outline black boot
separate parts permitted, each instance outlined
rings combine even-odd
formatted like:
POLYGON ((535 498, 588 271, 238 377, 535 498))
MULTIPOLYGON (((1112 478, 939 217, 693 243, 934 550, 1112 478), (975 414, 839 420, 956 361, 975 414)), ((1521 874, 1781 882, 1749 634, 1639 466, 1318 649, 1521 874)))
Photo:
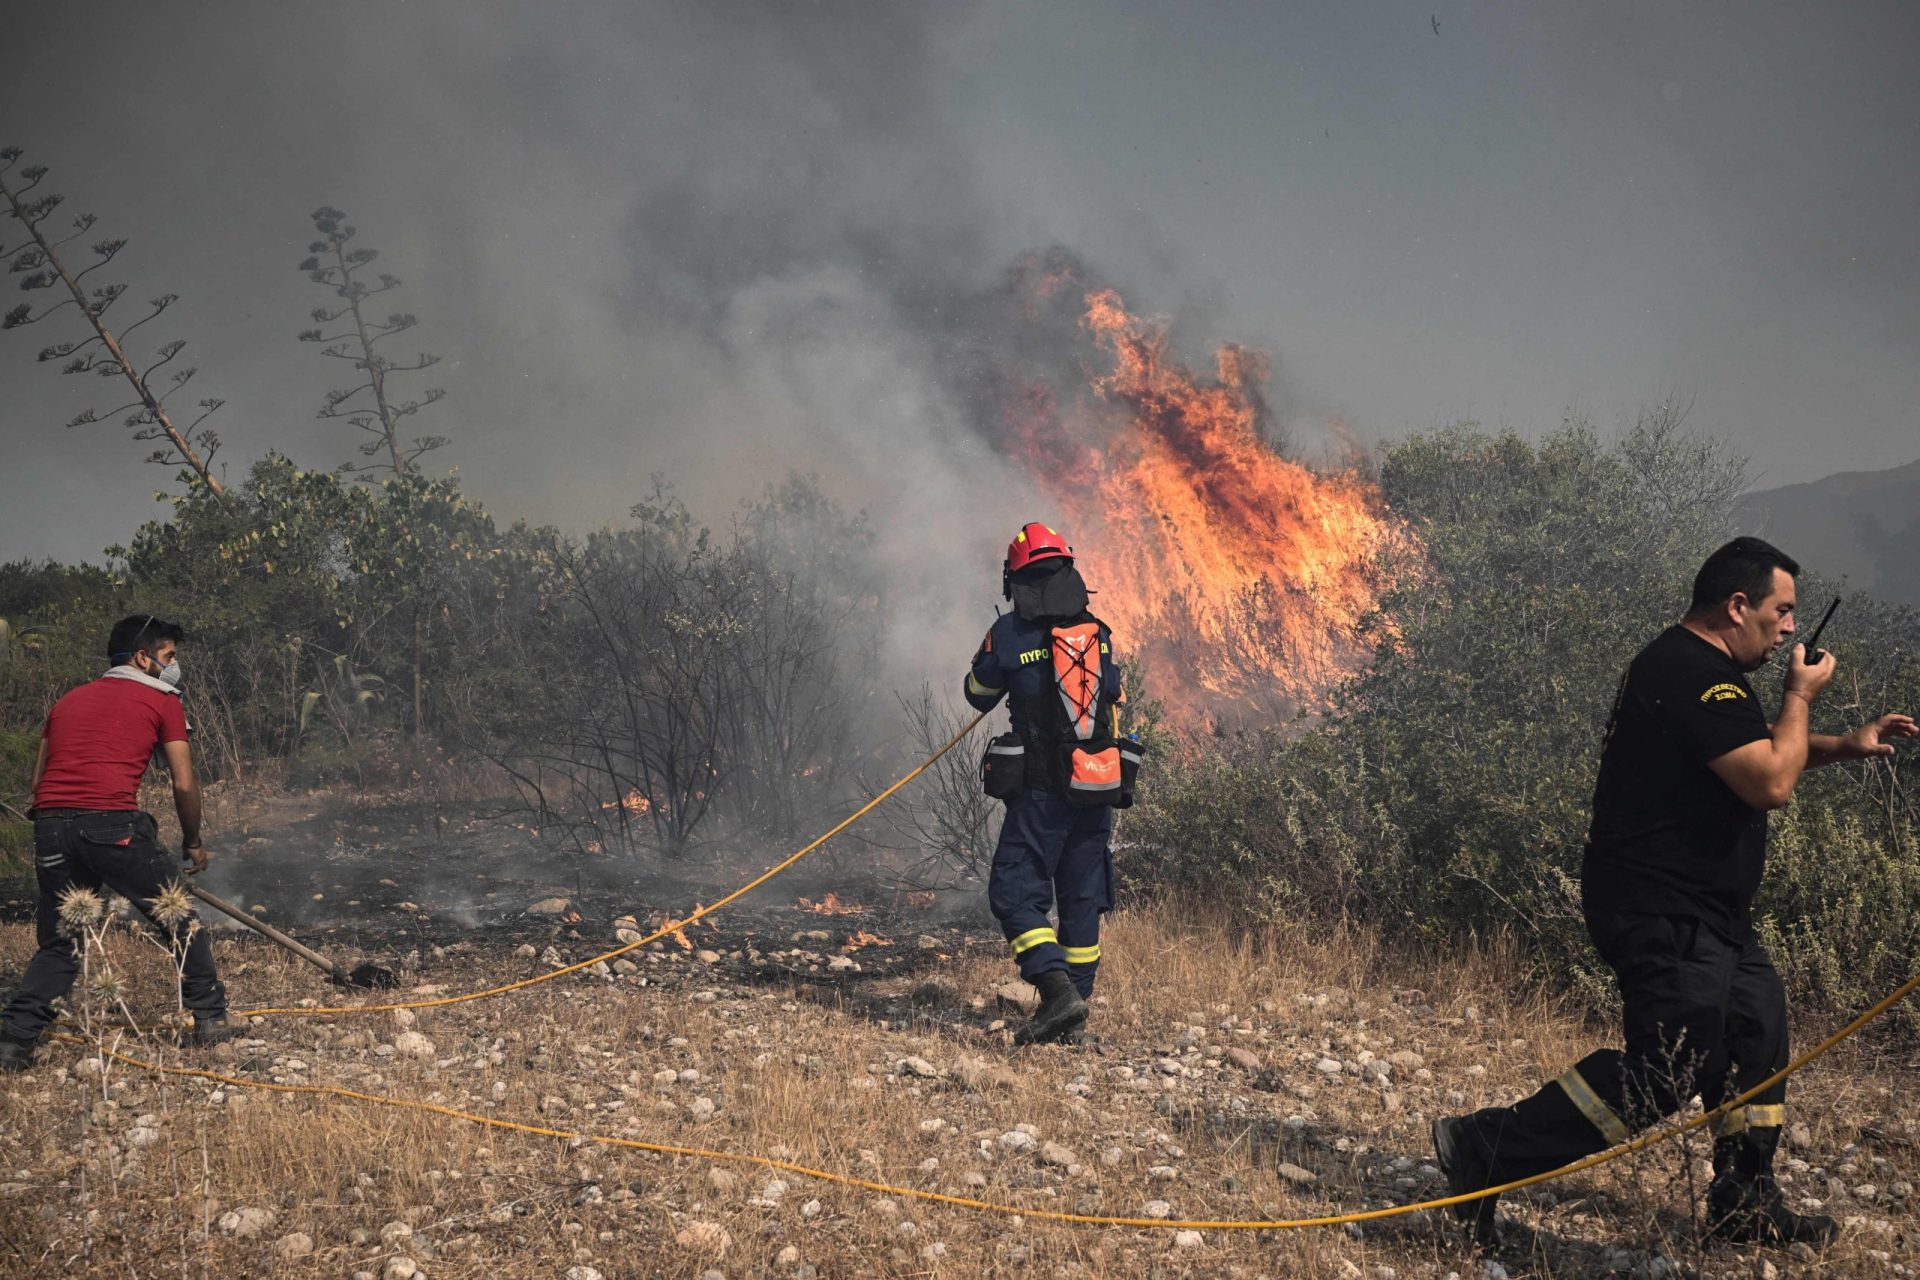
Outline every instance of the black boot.
POLYGON ((34 1051, 37 1041, 22 1040, 0 1031, 0 1073, 18 1073, 27 1071, 32 1066, 34 1051))
POLYGON ((1830 1217, 1818 1214, 1802 1215, 1790 1210, 1771 1170, 1779 1129, 1765 1126, 1715 1140, 1713 1156, 1714 1176, 1707 1195, 1707 1223, 1710 1236, 1729 1243, 1788 1244, 1802 1242, 1819 1247, 1832 1242, 1838 1236, 1838 1224, 1830 1217))
POLYGON ((235 1038, 241 1034, 240 1029, 232 1024, 225 1013, 204 1017, 196 1016, 194 1025, 187 1037, 188 1042, 195 1047, 209 1047, 220 1044, 235 1038))
MULTIPOLYGON (((1439 1118, 1432 1125, 1432 1137, 1437 1163, 1447 1180, 1450 1195, 1463 1195, 1494 1185, 1491 1169, 1463 1130, 1469 1117, 1439 1118)), ((1485 1247, 1496 1243, 1497 1194, 1450 1206, 1454 1216, 1470 1227, 1476 1243, 1485 1247)))
POLYGON ((1030 1021, 1016 1031, 1014 1039, 1017 1045, 1051 1042, 1080 1027, 1088 1016, 1088 1006, 1078 993, 1065 970, 1053 970, 1040 975, 1033 981, 1042 998, 1030 1021))

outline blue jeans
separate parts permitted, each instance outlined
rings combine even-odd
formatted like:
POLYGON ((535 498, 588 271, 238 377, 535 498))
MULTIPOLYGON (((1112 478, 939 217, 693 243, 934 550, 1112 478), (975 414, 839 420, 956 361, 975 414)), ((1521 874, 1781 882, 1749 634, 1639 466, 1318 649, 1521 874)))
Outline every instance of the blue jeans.
POLYGON ((58 907, 61 895, 73 887, 110 889, 129 900, 169 941, 182 963, 181 998, 198 1020, 223 1015, 227 1008, 225 989, 217 975, 206 930, 196 929, 185 939, 192 916, 167 930, 147 915, 148 905, 165 887, 183 876, 179 861, 157 842, 157 825, 151 815, 133 811, 57 811, 33 815, 38 896, 36 918, 38 949, 4 1014, 4 1033, 22 1042, 34 1042, 54 1018, 52 1003, 70 991, 79 969, 76 942, 62 930, 58 907))

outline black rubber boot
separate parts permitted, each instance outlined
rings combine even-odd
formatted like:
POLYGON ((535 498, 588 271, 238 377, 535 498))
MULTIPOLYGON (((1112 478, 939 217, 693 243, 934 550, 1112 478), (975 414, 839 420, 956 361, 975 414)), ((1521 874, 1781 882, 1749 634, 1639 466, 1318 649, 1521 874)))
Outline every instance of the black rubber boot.
MULTIPOLYGON (((1462 1132, 1467 1117, 1439 1118, 1432 1125, 1432 1138, 1438 1166, 1447 1180, 1450 1195, 1468 1194, 1494 1184, 1490 1168, 1462 1132)), ((1470 1227, 1476 1243, 1485 1247, 1496 1243, 1497 1194, 1450 1206, 1456 1218, 1470 1227)))
POLYGON ((1083 1025, 1088 1015, 1088 1006, 1078 993, 1064 969, 1040 974, 1034 982, 1042 1000, 1029 1022, 1016 1031, 1014 1038, 1016 1045, 1053 1042, 1083 1025))
POLYGON ((0 1031, 0 1073, 18 1073, 27 1071, 32 1065, 36 1042, 21 1040, 0 1031))
POLYGON ((205 1018, 196 1017, 194 1026, 187 1036, 188 1043, 196 1047, 209 1047, 220 1044, 235 1038, 241 1034, 240 1029, 230 1022, 225 1013, 205 1018))
POLYGON ((1818 1247, 1831 1243, 1840 1231, 1835 1219, 1821 1214, 1800 1215, 1789 1209, 1771 1170, 1779 1129, 1768 1127, 1716 1139, 1713 1155, 1714 1177, 1707 1195, 1707 1223, 1710 1236, 1725 1242, 1739 1244, 1787 1244, 1802 1242, 1818 1247))

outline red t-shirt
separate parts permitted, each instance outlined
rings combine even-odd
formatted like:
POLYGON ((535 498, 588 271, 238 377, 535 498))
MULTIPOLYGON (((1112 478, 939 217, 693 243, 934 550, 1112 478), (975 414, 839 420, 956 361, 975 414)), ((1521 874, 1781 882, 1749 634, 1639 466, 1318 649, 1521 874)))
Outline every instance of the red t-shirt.
POLYGON ((188 730, 180 697, 133 680, 103 677, 70 691, 53 706, 42 732, 48 748, 47 766, 33 798, 36 809, 137 810, 138 786, 154 749, 162 743, 188 741, 188 730))

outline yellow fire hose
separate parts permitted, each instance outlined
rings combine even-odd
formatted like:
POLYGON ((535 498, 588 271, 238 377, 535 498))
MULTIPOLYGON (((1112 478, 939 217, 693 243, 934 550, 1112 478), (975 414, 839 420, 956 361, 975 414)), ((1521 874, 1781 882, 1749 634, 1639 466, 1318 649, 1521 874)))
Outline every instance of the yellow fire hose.
POLYGON ((335 1097, 361 1103, 436 1114, 499 1130, 669 1155, 758 1166, 872 1192, 983 1212, 1079 1225, 1208 1230, 1289 1230, 1357 1223, 1445 1208, 1563 1178, 1610 1162, 1705 1125, 1805 1067, 1866 1026, 1920 986, 1917 974, 1834 1034, 1766 1080, 1703 1115, 1669 1125, 1562 1168, 1469 1193, 1377 1209, 1294 1219, 1258 1220, 1161 1219, 1071 1213, 948 1194, 861 1178, 766 1156, 556 1129, 497 1118, 442 1105, 325 1085, 298 1085, 255 1081, 204 1070, 166 1066, 142 1060, 72 1036, 58 1035, 59 1039, 84 1046, 127 1065, 163 1075, 201 1079, 228 1086, 283 1093, 335 1097))
MULTIPOLYGON (((890 1184, 760 1155, 562 1130, 492 1117, 443 1105, 332 1086, 273 1083, 150 1062, 72 1035, 56 1033, 52 1038, 83 1046, 128 1066, 166 1076, 200 1079, 230 1087, 335 1098, 372 1105, 430 1113, 499 1130, 661 1154, 759 1166, 872 1192, 983 1212, 1081 1225, 1208 1230, 1289 1230, 1357 1223, 1446 1208, 1567 1177, 1605 1164, 1702 1127, 1797 1072, 1861 1030, 1920 987, 1920 975, 1915 975, 1832 1035, 1764 1081, 1702 1115, 1668 1125, 1558 1169, 1473 1192, 1383 1208, 1296 1219, 1254 1220, 1163 1219, 1074 1213, 1016 1205, 890 1184)), ((936 752, 826 833, 715 903, 699 907, 684 920, 671 920, 650 935, 584 961, 520 981, 458 995, 412 1001, 341 1006, 266 1008, 242 1011, 243 1017, 340 1015, 430 1008, 474 1001, 531 987, 587 968, 657 941, 721 909, 783 872, 887 800, 952 750, 986 717, 977 715, 936 752)))

